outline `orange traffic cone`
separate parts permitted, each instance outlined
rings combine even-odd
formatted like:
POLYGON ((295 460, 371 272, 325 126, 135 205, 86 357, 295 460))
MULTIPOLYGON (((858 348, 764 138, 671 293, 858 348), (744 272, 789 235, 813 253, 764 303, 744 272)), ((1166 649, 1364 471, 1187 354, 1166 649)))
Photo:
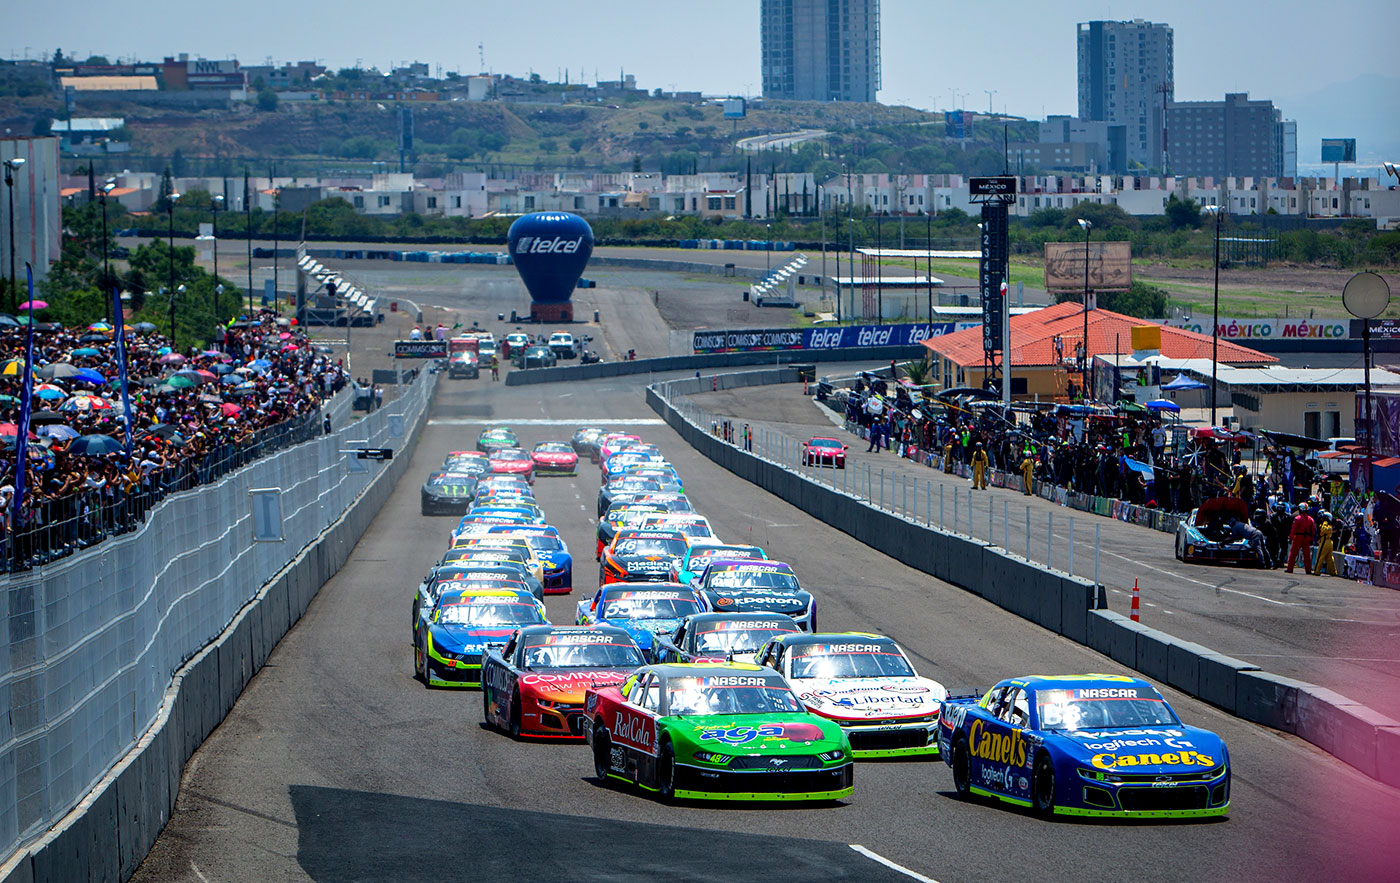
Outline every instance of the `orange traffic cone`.
POLYGON ((1131 621, 1136 622, 1140 622, 1140 604, 1138 580, 1135 578, 1132 594, 1130 616, 1131 621))

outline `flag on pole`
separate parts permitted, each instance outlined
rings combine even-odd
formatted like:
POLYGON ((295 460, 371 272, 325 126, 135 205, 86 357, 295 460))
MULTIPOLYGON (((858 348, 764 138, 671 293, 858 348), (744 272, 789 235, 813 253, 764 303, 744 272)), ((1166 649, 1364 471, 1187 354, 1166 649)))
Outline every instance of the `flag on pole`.
POLYGON ((26 261, 26 276, 28 288, 28 312, 29 322, 26 328, 26 339, 19 414, 16 437, 16 460, 12 506, 12 533, 17 532, 21 525, 21 506, 25 489, 27 457, 27 439, 29 432, 34 383, 33 358, 34 319, 34 285, 31 265, 26 261))
POLYGON ((123 310, 119 288, 113 287, 113 308, 112 313, 115 318, 115 339, 119 386, 123 407, 124 438, 126 455, 129 461, 132 455, 132 409, 129 395, 126 348, 123 310))

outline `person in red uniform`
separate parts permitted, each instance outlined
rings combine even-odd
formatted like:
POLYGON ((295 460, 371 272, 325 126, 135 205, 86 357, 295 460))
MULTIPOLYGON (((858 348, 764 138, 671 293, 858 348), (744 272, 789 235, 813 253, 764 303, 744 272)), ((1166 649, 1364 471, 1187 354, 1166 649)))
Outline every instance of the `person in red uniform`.
POLYGON ((1315 523, 1309 514, 1309 507, 1307 503, 1301 503, 1297 514, 1292 522, 1289 535, 1290 540, 1287 561, 1286 572, 1290 573, 1294 571, 1295 559, 1301 551, 1306 574, 1311 575, 1311 546, 1315 533, 1315 523))

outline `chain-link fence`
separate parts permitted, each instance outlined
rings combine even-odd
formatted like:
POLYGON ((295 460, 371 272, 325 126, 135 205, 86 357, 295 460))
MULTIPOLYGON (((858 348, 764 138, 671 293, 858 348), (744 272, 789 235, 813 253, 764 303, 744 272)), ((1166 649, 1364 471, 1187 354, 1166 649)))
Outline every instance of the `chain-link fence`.
POLYGON ((92 547, 5 578, 0 621, 0 706, 9 712, 0 716, 0 857, 65 815, 136 742, 154 719, 175 670, 217 635, 262 586, 349 507, 383 466, 341 452, 350 447, 397 448, 429 400, 437 375, 424 374, 398 399, 362 419, 323 436, 319 422, 304 429, 311 440, 289 438, 248 465, 233 461, 187 493, 176 488, 145 502, 144 520, 92 547), (282 541, 253 542, 251 491, 279 489, 282 541))

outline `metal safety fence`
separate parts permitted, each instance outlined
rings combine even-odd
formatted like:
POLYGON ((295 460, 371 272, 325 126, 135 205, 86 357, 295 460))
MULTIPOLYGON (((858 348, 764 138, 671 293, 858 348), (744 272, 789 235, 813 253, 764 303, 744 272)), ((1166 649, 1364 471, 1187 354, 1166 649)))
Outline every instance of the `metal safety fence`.
POLYGON ((169 488, 159 498, 142 501, 144 518, 102 542, 4 578, 0 625, 0 724, 0 860, 69 812, 137 741, 154 720, 175 670, 218 635, 260 588, 350 507, 383 467, 344 452, 351 447, 396 448, 427 405, 438 375, 422 374, 397 399, 371 414, 325 435, 319 422, 264 448, 252 462, 229 460, 192 489, 169 488), (254 541, 253 491, 277 491, 259 495, 259 529, 268 540, 254 541))

